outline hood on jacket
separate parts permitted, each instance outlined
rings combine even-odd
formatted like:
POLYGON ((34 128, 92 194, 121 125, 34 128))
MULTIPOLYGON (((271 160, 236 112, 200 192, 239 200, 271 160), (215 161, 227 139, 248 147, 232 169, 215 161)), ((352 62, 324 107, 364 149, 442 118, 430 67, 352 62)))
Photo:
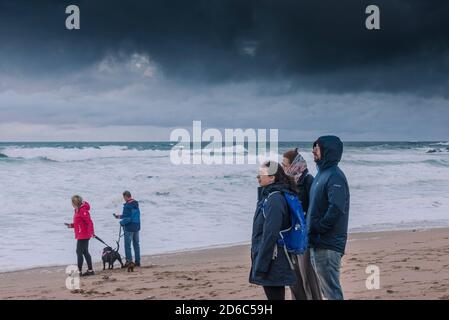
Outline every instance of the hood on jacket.
POLYGON ((343 144, 341 140, 336 136, 322 136, 317 139, 315 143, 320 147, 321 153, 321 159, 316 162, 319 169, 323 170, 339 163, 342 157, 343 151, 343 144))
POLYGON ((130 207, 134 209, 140 208, 139 207, 138 201, 137 201, 133 199, 125 203, 125 207, 126 206, 130 207))
POLYGON ((89 211, 90 210, 90 206, 88 202, 84 201, 80 207, 79 209, 80 211, 83 210, 89 211))

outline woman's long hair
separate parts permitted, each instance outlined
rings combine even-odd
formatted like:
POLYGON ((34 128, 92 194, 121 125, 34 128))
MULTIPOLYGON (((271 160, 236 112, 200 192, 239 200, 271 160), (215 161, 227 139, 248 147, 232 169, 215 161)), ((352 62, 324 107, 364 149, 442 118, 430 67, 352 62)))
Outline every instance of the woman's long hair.
POLYGON ((284 171, 282 167, 278 162, 272 161, 268 161, 263 164, 263 167, 269 168, 268 169, 270 175, 275 177, 275 183, 279 183, 285 185, 293 192, 297 193, 298 191, 296 183, 293 177, 288 176, 284 171))

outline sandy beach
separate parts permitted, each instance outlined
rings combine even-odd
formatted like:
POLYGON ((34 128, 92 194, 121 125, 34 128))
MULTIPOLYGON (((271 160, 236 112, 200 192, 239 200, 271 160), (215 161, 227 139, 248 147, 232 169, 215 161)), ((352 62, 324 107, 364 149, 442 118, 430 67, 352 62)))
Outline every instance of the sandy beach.
MULTIPOLYGON (((143 267, 130 274, 123 269, 101 271, 102 267, 96 264, 97 275, 81 279, 81 286, 79 290, 68 290, 65 285, 67 275, 65 273, 66 266, 60 266, 3 273, 0 274, 0 299, 201 299, 264 299, 262 288, 248 284, 249 260, 249 245, 241 245, 232 247, 208 249, 163 255, 147 256, 143 258, 143 267)), ((343 260, 342 273, 342 284, 346 299, 449 299, 449 228, 434 229, 350 234, 346 253, 343 260), (365 283, 368 276, 365 272, 368 265, 376 265, 380 270, 380 289, 367 290, 365 283)))

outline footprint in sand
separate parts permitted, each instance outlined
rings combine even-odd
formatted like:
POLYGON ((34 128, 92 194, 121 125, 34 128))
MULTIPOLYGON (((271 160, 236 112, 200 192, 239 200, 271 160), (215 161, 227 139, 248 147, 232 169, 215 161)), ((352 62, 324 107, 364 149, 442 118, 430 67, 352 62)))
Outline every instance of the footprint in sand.
POLYGON ((76 289, 71 291, 69 291, 73 294, 84 294, 85 292, 85 290, 81 289, 76 289))
POLYGON ((90 290, 84 293, 87 295, 90 295, 99 294, 101 293, 95 290, 90 290))

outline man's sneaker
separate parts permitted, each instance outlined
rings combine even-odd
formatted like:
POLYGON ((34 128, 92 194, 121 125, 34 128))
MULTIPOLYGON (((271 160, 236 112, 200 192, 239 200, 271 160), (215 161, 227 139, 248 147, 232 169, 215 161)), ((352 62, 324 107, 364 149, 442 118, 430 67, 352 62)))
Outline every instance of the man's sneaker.
POLYGON ((130 264, 132 261, 126 261, 126 263, 121 267, 123 268, 127 268, 130 264))
POLYGON ((95 272, 93 270, 90 270, 86 271, 87 272, 81 274, 82 277, 90 276, 95 275, 95 272))

